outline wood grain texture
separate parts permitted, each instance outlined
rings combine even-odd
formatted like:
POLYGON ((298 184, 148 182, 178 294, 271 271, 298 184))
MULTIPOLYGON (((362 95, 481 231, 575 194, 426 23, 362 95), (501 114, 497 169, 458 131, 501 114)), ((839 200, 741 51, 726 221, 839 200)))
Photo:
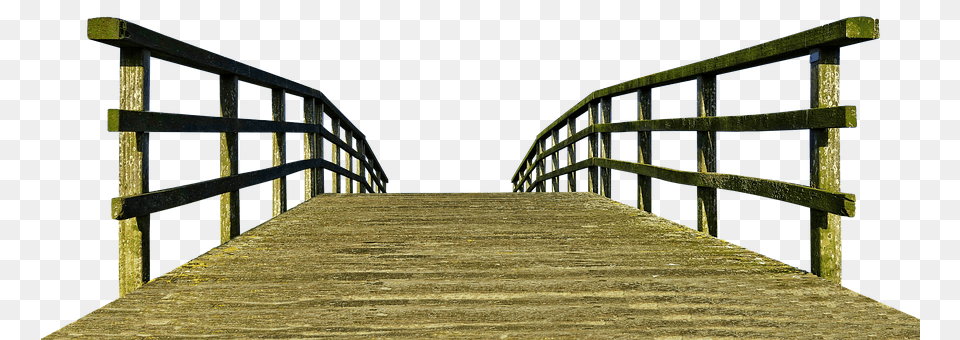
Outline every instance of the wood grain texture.
MULTIPOLYGON (((150 280, 150 215, 143 215, 121 220, 119 228, 119 294, 123 296, 150 280)), ((119 138, 119 195, 133 195, 149 192, 149 134, 145 132, 121 132, 119 138)), ((150 51, 139 48, 121 48, 120 57, 119 105, 121 109, 140 111, 149 110, 150 51)))
MULTIPOLYGON (((220 239, 223 244, 240 234, 239 203, 239 189, 221 194, 220 199, 220 239)), ((220 132, 220 177, 227 177, 239 174, 238 143, 238 132, 220 132)), ((238 118, 238 78, 234 75, 222 75, 220 79, 220 117, 226 120, 238 118)))
MULTIPOLYGON (((811 260, 813 273, 829 281, 841 282, 841 225, 840 216, 821 210, 811 209, 811 260)), ((840 147, 839 130, 835 128, 810 129, 810 186, 824 190, 840 192, 840 147)), ((839 103, 839 75, 840 53, 839 47, 825 47, 810 51, 817 54, 817 60, 811 63, 811 108, 836 107, 839 103)))

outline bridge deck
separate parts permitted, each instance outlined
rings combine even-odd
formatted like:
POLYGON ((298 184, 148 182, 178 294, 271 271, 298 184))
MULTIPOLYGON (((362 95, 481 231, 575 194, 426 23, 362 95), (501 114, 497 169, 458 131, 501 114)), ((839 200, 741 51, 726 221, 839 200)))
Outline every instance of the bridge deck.
POLYGON ((660 338, 866 338, 920 338, 918 319, 793 267, 634 208, 588 193, 489 193, 480 194, 326 194, 314 198, 220 246, 52 334, 47 339, 76 338, 202 337, 227 338, 415 337, 568 337, 599 336, 660 338))

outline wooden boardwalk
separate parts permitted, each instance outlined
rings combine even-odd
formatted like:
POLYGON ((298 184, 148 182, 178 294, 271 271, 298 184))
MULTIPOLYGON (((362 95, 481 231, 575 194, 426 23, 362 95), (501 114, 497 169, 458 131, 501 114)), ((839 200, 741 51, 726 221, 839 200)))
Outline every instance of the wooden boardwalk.
POLYGON ((218 247, 50 335, 45 339, 94 338, 415 338, 451 337, 474 338, 580 338, 591 337, 687 339, 698 338, 870 338, 885 339, 920 338, 918 319, 808 273, 740 247, 592 193, 487 193, 479 194, 322 194, 218 247))

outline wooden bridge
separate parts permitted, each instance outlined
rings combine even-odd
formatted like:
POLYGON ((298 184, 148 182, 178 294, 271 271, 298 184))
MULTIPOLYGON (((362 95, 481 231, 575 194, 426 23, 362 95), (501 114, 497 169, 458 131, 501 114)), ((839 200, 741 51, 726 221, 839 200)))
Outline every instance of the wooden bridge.
POLYGON ((839 47, 878 38, 880 28, 876 19, 860 17, 846 19, 736 52, 595 91, 539 134, 514 176, 514 193, 452 194, 387 194, 387 178, 361 132, 320 92, 119 19, 97 17, 88 21, 89 38, 121 48, 120 109, 109 111, 109 129, 120 133, 120 195, 113 200, 112 217, 120 221, 120 298, 46 337, 50 339, 97 338, 422 338, 426 337, 501 338, 629 337, 667 339, 724 338, 919 338, 919 320, 840 286, 840 216, 854 216, 855 195, 839 192, 839 128, 856 127, 856 109, 838 106, 839 47), (811 207, 811 273, 801 270, 716 238, 716 189, 749 193, 811 207), (811 55, 811 109, 749 116, 715 117, 716 75, 805 55, 811 55), (808 128, 811 132, 811 186, 716 173, 715 131, 764 131, 808 128), (167 274, 149 280, 149 214, 220 195, 222 244, 167 274), (221 178, 154 192, 147 189, 148 132, 212 132, 221 133, 221 178), (149 111, 149 61, 152 56, 221 75, 221 118, 149 111), (698 231, 650 214, 650 178, 698 186, 698 231), (698 131, 698 172, 686 172, 650 165, 650 131, 698 131), (651 120, 650 89, 687 80, 698 81, 698 118, 651 120), (239 236, 238 190, 268 181, 274 185, 274 218, 239 236), (274 168, 237 174, 237 136, 241 132, 274 134, 274 168), (274 89, 273 121, 237 119, 237 81, 243 81, 274 89), (610 200, 610 169, 637 173, 640 210, 610 200), (639 133, 638 163, 610 159, 610 133, 639 133), (637 92, 638 121, 610 124, 610 98, 637 92), (285 176, 305 169, 305 202, 287 211, 285 176), (304 98, 304 123, 284 122, 284 95, 293 94, 304 98), (304 133, 304 161, 285 162, 286 132, 304 133), (589 137, 589 158, 577 162, 574 142, 589 137), (576 192, 576 170, 588 169, 589 192, 576 192), (588 112, 590 125, 578 132, 573 119, 588 112), (569 192, 560 192, 558 177, 567 175, 569 192), (558 152, 567 150, 567 165, 560 168, 558 152), (324 172, 331 172, 330 191, 324 190, 324 172), (330 144, 330 161, 323 159, 325 143, 330 144), (322 114, 330 116, 330 130, 323 126, 322 114), (568 131, 567 140, 559 140, 560 128, 568 131))

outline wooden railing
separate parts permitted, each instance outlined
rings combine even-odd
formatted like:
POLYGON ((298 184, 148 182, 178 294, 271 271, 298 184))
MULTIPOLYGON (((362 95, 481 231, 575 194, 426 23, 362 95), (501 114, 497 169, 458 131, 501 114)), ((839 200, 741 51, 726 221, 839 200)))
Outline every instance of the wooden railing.
POLYGON ((309 199, 324 192, 323 169, 333 172, 331 193, 354 192, 355 181, 357 192, 386 192, 387 178, 363 134, 319 91, 158 33, 121 19, 111 18, 93 18, 88 20, 88 38, 120 48, 120 85, 119 108, 108 110, 108 130, 120 133, 119 183, 121 196, 112 200, 112 217, 120 221, 119 247, 120 295, 125 295, 149 280, 149 246, 150 214, 220 195, 221 242, 226 242, 239 235, 239 189, 273 180, 273 217, 286 211, 286 176, 305 169, 304 199, 309 199), (152 192, 148 189, 149 132, 220 132, 220 178, 152 192), (220 75, 220 117, 149 112, 150 58, 156 58, 220 75), (273 133, 273 167, 244 173, 238 173, 238 135, 242 133, 273 133), (239 80, 271 89, 273 121, 238 119, 238 86, 239 80), (285 136, 287 132, 304 134, 304 159, 287 164, 285 136), (303 97, 304 123, 285 122, 285 94, 303 97), (332 161, 323 160, 323 140, 330 141, 332 161), (322 126, 322 114, 330 116, 332 133, 322 126), (344 164, 340 156, 341 149, 347 156, 344 164), (345 188, 340 187, 340 176, 344 176, 345 188))
POLYGON ((539 134, 512 178, 515 191, 546 191, 546 181, 551 181, 552 192, 560 191, 558 177, 567 175, 568 191, 576 191, 576 170, 588 169, 588 191, 611 197, 610 169, 638 174, 638 208, 651 213, 651 177, 681 184, 697 186, 697 229, 717 237, 717 188, 766 197, 811 208, 811 272, 825 279, 839 283, 841 276, 841 249, 840 216, 852 217, 855 213, 855 195, 840 192, 839 128, 856 127, 856 107, 839 105, 839 47, 879 38, 879 21, 865 16, 846 19, 721 56, 621 83, 592 93, 562 115, 539 134), (811 109, 755 115, 716 117, 716 75, 810 55, 811 109), (806 186, 772 180, 716 173, 716 131, 768 131, 810 129, 810 185, 806 186), (697 172, 687 172, 651 165, 651 131, 697 131, 697 172), (697 80, 697 116, 693 118, 651 120, 651 89, 690 80, 697 80), (611 159, 611 133, 638 132, 638 163, 611 159), (638 120, 611 124, 611 97, 637 93, 638 120), (575 142, 589 137, 588 159, 576 163, 575 142), (577 132, 574 120, 585 112, 589 113, 589 127, 577 132), (560 168, 558 154, 564 147, 567 152, 567 166, 560 168), (568 138, 560 142, 559 133, 565 126, 568 138), (545 163, 549 156, 553 169, 545 174, 545 163), (552 140, 552 147, 547 147, 547 139, 552 140))

